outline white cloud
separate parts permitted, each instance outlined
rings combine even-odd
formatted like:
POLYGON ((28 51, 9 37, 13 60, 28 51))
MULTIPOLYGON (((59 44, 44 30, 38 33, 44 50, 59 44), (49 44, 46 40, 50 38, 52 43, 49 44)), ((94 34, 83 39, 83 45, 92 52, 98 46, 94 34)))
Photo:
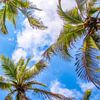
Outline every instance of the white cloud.
MULTIPOLYGON (((44 50, 45 49, 39 50, 39 48, 43 48, 45 46, 50 46, 57 38, 58 37, 63 25, 63 22, 59 17, 57 13, 57 2, 58 0, 30 0, 34 4, 39 8, 43 10, 44 11, 36 11, 34 14, 42 19, 43 23, 49 28, 45 30, 40 30, 32 29, 29 24, 26 18, 24 22, 23 21, 23 26, 25 27, 21 33, 20 31, 17 35, 17 44, 15 52, 14 50, 13 56, 14 54, 13 59, 19 58, 18 57, 16 50, 18 51, 17 49, 22 48, 24 49, 26 53, 25 56, 32 55, 34 55, 34 60, 37 60, 37 57, 38 59, 43 52, 44 50)), ((71 8, 76 5, 75 4, 74 0, 63 0, 62 4, 64 9, 67 8, 71 8)))
POLYGON ((51 83, 51 87, 50 88, 51 92, 52 92, 56 93, 61 94, 67 97, 74 97, 75 99, 76 100, 76 99, 79 100, 82 96, 82 94, 78 91, 75 89, 69 89, 67 88, 62 84, 58 81, 56 81, 58 80, 54 81, 51 83))
POLYGON ((25 50, 21 49, 23 48, 17 48, 19 49, 15 50, 12 56, 13 59, 16 63, 19 59, 19 58, 24 57, 22 58, 26 58, 26 54, 27 55, 25 50))
POLYGON ((80 86, 82 91, 84 92, 88 89, 94 89, 95 87, 96 86, 92 83, 91 82, 87 83, 80 82, 78 83, 80 86))

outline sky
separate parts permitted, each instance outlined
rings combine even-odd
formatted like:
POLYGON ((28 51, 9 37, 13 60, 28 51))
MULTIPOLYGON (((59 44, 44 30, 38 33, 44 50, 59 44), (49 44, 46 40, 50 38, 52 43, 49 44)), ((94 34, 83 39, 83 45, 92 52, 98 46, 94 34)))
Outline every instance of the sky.
MULTIPOLYGON (((0 44, 1 42, 0 49, 0 54, 2 54, 13 59, 16 63, 20 57, 22 57, 26 58, 30 56, 33 56, 32 63, 39 61, 40 58, 41 60, 41 56, 46 49, 52 44, 55 42, 59 35, 63 27, 63 22, 59 17, 57 13, 57 4, 58 4, 57 0, 30 0, 31 2, 39 8, 43 10, 41 11, 35 11, 34 14, 36 16, 42 20, 45 26, 49 27, 45 30, 32 29, 29 24, 27 20, 24 16, 20 14, 17 19, 17 25, 15 30, 11 23, 7 23, 9 34, 7 35, 0 34, 0 44)), ((91 100, 99 100, 100 96, 100 93, 98 89, 91 83, 87 83, 79 79, 76 74, 75 69, 74 62, 75 64, 75 59, 73 59, 66 61, 62 59, 62 58, 58 56, 54 56, 51 60, 47 68, 41 73, 36 77, 37 80, 44 83, 48 85, 48 90, 50 90, 52 92, 59 93, 69 97, 73 97, 72 96, 76 98, 76 100, 81 100, 84 92, 85 92, 86 89, 92 89, 92 91, 91 100)), ((63 9, 70 9, 74 7, 75 7, 76 4, 74 0, 62 0, 63 9)), ((1 97, 0 100, 4 100, 5 92, 1 90, 0 93, 2 95, 2 99, 1 97)), ((42 100, 41 98, 37 97, 36 96, 36 100, 42 100)), ((31 96, 31 100, 33 97, 34 96, 31 96)))

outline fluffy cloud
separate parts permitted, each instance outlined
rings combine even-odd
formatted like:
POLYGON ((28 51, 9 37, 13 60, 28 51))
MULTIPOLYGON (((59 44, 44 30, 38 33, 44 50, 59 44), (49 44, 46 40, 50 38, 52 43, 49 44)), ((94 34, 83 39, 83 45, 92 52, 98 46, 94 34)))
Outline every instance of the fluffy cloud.
POLYGON ((80 86, 82 91, 84 92, 88 89, 89 89, 93 90, 95 87, 96 86, 92 83, 91 82, 87 83, 80 82, 78 83, 80 86))
POLYGON ((91 95, 90 100, 98 100, 99 97, 100 99, 100 91, 91 83, 78 82, 79 86, 81 89, 81 91, 80 91, 76 89, 69 89, 65 87, 65 85, 56 80, 54 81, 52 81, 50 87, 51 92, 53 92, 61 94, 67 97, 74 97, 75 99, 76 100, 81 100, 83 97, 84 93, 87 89, 91 89, 92 90, 92 94, 91 95))
MULTIPOLYGON (((26 18, 25 21, 23 23, 24 28, 23 31, 18 33, 17 38, 17 42, 16 50, 14 51, 13 55, 13 59, 19 58, 18 57, 17 53, 18 51, 17 49, 22 48, 23 48, 25 52, 26 50, 26 56, 32 55, 34 56, 34 60, 39 60, 36 58, 40 58, 40 56, 46 48, 52 44, 53 43, 54 43, 57 38, 58 37, 63 25, 63 22, 59 17, 56 10, 57 10, 57 2, 58 0, 30 0, 33 4, 34 4, 39 8, 43 10, 44 11, 38 11, 34 12, 35 16, 37 16, 41 18, 44 24, 44 25, 48 27, 49 28, 45 30, 41 30, 35 29, 33 30, 30 26, 26 18)), ((63 0, 62 5, 63 5, 63 9, 67 8, 69 9, 76 5, 75 4, 74 0, 63 0)))
POLYGON ((19 49, 15 50, 12 56, 13 60, 15 60, 16 63, 19 59, 19 58, 24 57, 22 58, 26 58, 26 54, 27 55, 25 50, 21 49, 23 48, 17 48, 19 49))
POLYGON ((51 83, 51 87, 50 88, 51 92, 55 92, 56 93, 61 94, 67 97, 72 97, 78 100, 82 97, 82 94, 78 91, 76 89, 72 89, 72 90, 67 88, 62 84, 58 81, 56 81, 58 80, 54 81, 51 83))

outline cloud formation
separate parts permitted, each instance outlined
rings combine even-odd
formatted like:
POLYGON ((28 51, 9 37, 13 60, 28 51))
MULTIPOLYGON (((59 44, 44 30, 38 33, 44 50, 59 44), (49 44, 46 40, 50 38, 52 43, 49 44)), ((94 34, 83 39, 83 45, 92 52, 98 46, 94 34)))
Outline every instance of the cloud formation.
POLYGON ((93 90, 95 87, 96 86, 92 83, 91 82, 87 83, 80 82, 77 84, 79 84, 82 91, 84 92, 88 89, 89 89, 93 90))
MULTIPOLYGON (((44 11, 36 11, 34 12, 35 16, 37 16, 42 19, 42 20, 44 24, 44 25, 48 27, 48 29, 44 30, 32 29, 29 24, 26 18, 25 21, 23 23, 24 28, 23 31, 18 33, 17 38, 17 43, 16 48, 13 54, 13 59, 14 59, 18 58, 16 57, 18 53, 19 49, 18 51, 19 48, 25 49, 23 50, 27 52, 26 53, 27 56, 32 55, 34 56, 33 60, 39 60, 36 58, 40 58, 41 55, 47 47, 48 47, 53 43, 56 41, 57 37, 58 37, 63 25, 63 22, 59 17, 57 13, 57 2, 58 0, 30 0, 33 4, 34 4, 39 8, 43 10, 44 11)), ((74 5, 75 7, 75 3, 74 0, 66 0, 68 1, 64 0, 63 0, 62 4, 64 9, 67 8, 69 9, 73 7, 74 5)))
POLYGON ((59 82, 59 81, 56 80, 52 82, 50 88, 51 92, 52 92, 56 93, 61 94, 67 97, 71 97, 75 98, 75 100, 77 99, 78 100, 82 97, 82 95, 78 90, 74 89, 69 89, 64 86, 64 85, 59 82))

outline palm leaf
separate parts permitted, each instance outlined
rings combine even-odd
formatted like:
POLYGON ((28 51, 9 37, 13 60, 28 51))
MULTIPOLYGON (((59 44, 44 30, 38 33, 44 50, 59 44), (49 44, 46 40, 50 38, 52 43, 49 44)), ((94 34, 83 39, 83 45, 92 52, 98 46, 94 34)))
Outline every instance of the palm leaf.
POLYGON ((2 10, 3 12, 2 16, 2 20, 1 24, 2 22, 1 27, 1 31, 5 34, 9 33, 8 32, 5 24, 6 18, 6 5, 2 10))
POLYGON ((0 82, 5 80, 5 77, 1 76, 0 77, 0 82))
POLYGON ((98 49, 100 49, 100 35, 99 34, 96 34, 92 35, 92 37, 93 41, 94 39, 96 46, 97 44, 98 49))
POLYGON ((77 7, 80 13, 82 19, 83 17, 84 19, 84 8, 85 10, 84 5, 86 2, 86 0, 75 0, 77 5, 77 7))
POLYGON ((23 58, 20 58, 16 66, 17 73, 16 78, 17 76, 17 80, 20 84, 23 80, 24 73, 28 64, 31 59, 31 57, 29 57, 26 61, 26 63, 23 58))
POLYGON ((7 15, 7 19, 12 23, 13 23, 13 24, 16 28, 16 20, 18 13, 18 11, 16 7, 11 4, 11 2, 8 2, 7 7, 6 5, 7 9, 7 13, 6 11, 7 15))
POLYGON ((31 68, 26 70, 26 71, 23 78, 25 79, 23 80, 27 80, 34 77, 40 73, 44 68, 45 70, 45 67, 47 67, 46 61, 45 63, 42 59, 41 61, 40 61, 36 64, 34 64, 36 65, 31 68))
POLYGON ((99 10, 97 10, 98 8, 99 7, 95 8, 94 6, 97 2, 99 0, 75 0, 77 4, 77 6, 80 12, 81 16, 81 17, 85 18, 83 17, 88 17, 92 15, 97 11, 99 10), (84 16, 85 15, 87 16, 84 16))
POLYGON ((82 22, 82 20, 78 12, 78 9, 76 7, 68 11, 64 12, 62 9, 61 4, 61 0, 59 0, 58 11, 58 13, 62 19, 68 23, 73 24, 77 24, 82 22))
POLYGON ((86 90, 86 91, 84 95, 83 100, 90 100, 91 92, 93 91, 89 90, 86 90))
POLYGON ((50 92, 48 92, 48 91, 36 88, 30 88, 31 91, 32 89, 35 93, 40 94, 45 98, 49 99, 50 100, 52 99, 50 98, 56 98, 58 100, 73 100, 70 98, 68 98, 62 95, 50 92))
POLYGON ((42 56, 45 58, 50 60, 53 55, 56 55, 56 45, 54 44, 52 44, 43 54, 42 56))
POLYGON ((38 85, 46 87, 46 85, 42 83, 35 81, 29 81, 31 82, 26 82, 25 85, 27 86, 34 85, 38 85))
POLYGON ((8 58, 7 58, 3 56, 1 56, 0 59, 2 64, 2 68, 7 76, 13 79, 16 79, 16 70, 14 62, 8 58))
POLYGON ((11 86, 11 84, 7 82, 2 82, 4 81, 1 82, 0 80, 0 88, 4 90, 6 90, 10 88, 11 86))
POLYGON ((26 16, 32 28, 36 27, 40 29, 43 29, 48 28, 44 26, 42 22, 43 21, 41 21, 38 19, 34 17, 33 13, 35 8, 34 9, 33 5, 31 5, 27 8, 23 8, 19 10, 25 15, 25 18, 26 16))
POLYGON ((64 27, 63 31, 60 33, 59 37, 56 42, 52 45, 45 51, 43 55, 45 59, 46 58, 50 59, 52 55, 59 54, 61 56, 63 56, 61 57, 66 59, 67 57, 67 59, 72 56, 70 54, 69 52, 69 48, 71 48, 71 46, 74 46, 74 41, 75 43, 77 39, 81 37, 82 37, 83 31, 84 33, 84 28, 83 24, 79 24, 76 26, 68 24, 65 24, 64 27), (79 28, 80 26, 80 30, 79 28))
POLYGON ((84 45, 82 49, 80 49, 76 56, 76 64, 74 65, 78 66, 76 68, 77 75, 81 78, 85 80, 91 81, 96 87, 100 88, 100 73, 97 73, 96 71, 99 67, 100 69, 100 60, 97 59, 97 56, 100 55, 100 52, 97 47, 94 43, 93 40, 92 42, 90 37, 88 38, 87 39, 84 43, 84 45))
POLYGON ((37 8, 28 1, 26 0, 8 0, 10 1, 2 2, 3 7, 1 7, 0 12, 0 22, 1 26, 0 24, 0 31, 1 29, 2 33, 7 34, 8 32, 6 25, 6 21, 8 20, 9 21, 16 27, 16 20, 19 13, 20 10, 24 16, 25 14, 25 16, 28 20, 32 28, 36 27, 37 28, 43 29, 47 28, 43 25, 42 20, 41 22, 38 18, 34 17, 33 13, 35 9, 36 10, 40 10, 39 11, 41 10, 37 8))

